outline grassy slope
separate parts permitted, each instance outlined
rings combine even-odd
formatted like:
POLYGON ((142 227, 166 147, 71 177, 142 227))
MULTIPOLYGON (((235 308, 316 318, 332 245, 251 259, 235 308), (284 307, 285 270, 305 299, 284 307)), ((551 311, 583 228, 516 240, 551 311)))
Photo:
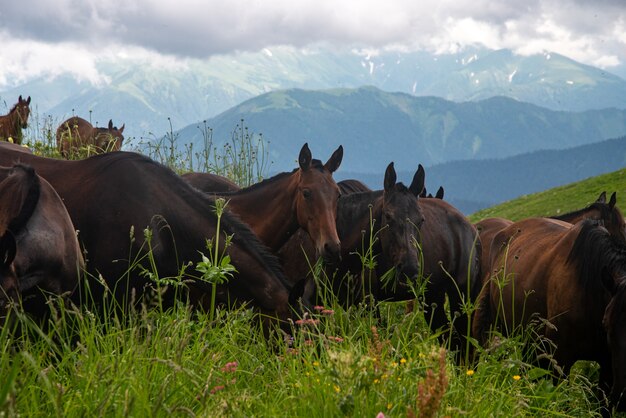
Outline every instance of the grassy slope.
POLYGON ((584 207, 596 200, 602 191, 606 191, 610 195, 613 191, 617 192, 618 206, 625 207, 624 199, 626 199, 626 168, 610 173, 594 177, 588 179, 529 195, 505 202, 499 205, 476 212, 469 217, 472 222, 485 218, 498 216, 513 220, 517 220, 534 216, 549 216, 567 212, 584 207))

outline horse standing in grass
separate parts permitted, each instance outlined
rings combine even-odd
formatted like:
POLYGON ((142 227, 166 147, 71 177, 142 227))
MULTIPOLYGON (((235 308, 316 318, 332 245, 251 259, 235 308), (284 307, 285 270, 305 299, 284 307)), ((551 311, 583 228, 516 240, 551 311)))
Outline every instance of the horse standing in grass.
POLYGON ((10 137, 14 143, 21 144, 23 140, 23 136, 22 129, 26 129, 27 127, 30 110, 29 106, 31 101, 30 95, 25 101, 20 94, 16 104, 12 107, 7 115, 0 116, 0 141, 9 141, 10 137))
POLYGON ((117 151, 121 149, 124 138, 123 133, 125 124, 118 129, 110 119, 107 128, 95 127, 85 119, 76 116, 68 119, 60 124, 56 132, 56 136, 57 146, 64 158, 68 158, 75 154, 82 148, 91 146, 95 148, 95 153, 99 153, 117 151))
POLYGON ((584 220, 574 225, 561 221, 543 218, 531 218, 512 224, 498 233, 492 242, 490 275, 486 286, 480 298, 473 325, 473 335, 484 344, 490 330, 495 328, 508 335, 524 327, 535 317, 548 321, 550 325, 543 324, 538 332, 555 345, 554 358, 566 374, 577 360, 597 361, 600 366, 600 388, 610 392, 611 403, 619 410, 626 409, 625 395, 626 383, 626 247, 617 241, 598 221, 584 220))
POLYGON ((46 293, 54 295, 71 294, 76 287, 84 267, 84 263, 74 228, 66 208, 57 193, 47 181, 37 175, 32 168, 20 164, 10 168, 0 167, 0 262, 0 310, 5 309, 9 301, 20 302, 26 311, 39 317, 43 316, 46 309, 46 293))
POLYGON ((216 286, 216 302, 230 306, 250 304, 263 314, 264 322, 276 317, 289 329, 285 321, 293 315, 291 307, 297 296, 297 289, 285 280, 277 259, 269 253, 250 229, 227 212, 222 215, 218 234, 214 200, 186 183, 170 169, 141 155, 128 152, 116 152, 103 154, 77 161, 64 161, 15 152, 2 152, 0 156, 0 164, 10 164, 15 161, 21 161, 34 167, 40 175, 51 183, 64 201, 86 253, 86 265, 90 295, 75 291, 74 298, 78 304, 89 298, 101 307, 106 300, 105 294, 112 293, 121 307, 151 302, 145 298, 156 288, 161 288, 158 301, 165 307, 170 306, 176 298, 187 297, 194 306, 208 307, 213 290, 211 283, 200 280, 194 266, 202 259, 200 252, 208 254, 207 239, 219 240, 219 248, 224 250, 227 236, 232 236, 226 252, 237 271, 231 280, 216 286), (184 286, 175 288, 157 283, 156 279, 177 281, 183 267, 184 286))

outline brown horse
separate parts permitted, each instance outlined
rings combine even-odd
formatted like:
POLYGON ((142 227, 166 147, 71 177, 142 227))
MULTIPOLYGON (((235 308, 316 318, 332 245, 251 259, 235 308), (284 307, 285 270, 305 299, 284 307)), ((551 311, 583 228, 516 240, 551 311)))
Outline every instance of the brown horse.
POLYGON ((190 172, 181 175, 182 179, 197 189, 206 193, 211 193, 234 192, 242 189, 236 183, 226 177, 211 173, 197 172, 190 172))
POLYGON ((614 239, 607 230, 594 220, 584 220, 574 225, 561 221, 543 218, 531 218, 512 224, 498 233, 492 243, 491 271, 495 271, 480 298, 473 326, 474 336, 484 343, 490 328, 497 328, 507 335, 524 326, 535 316, 550 322, 551 326, 543 325, 539 332, 555 344, 554 358, 566 374, 576 360, 596 360, 601 366, 600 384, 603 389, 612 387, 611 400, 621 411, 626 405, 623 394, 626 387, 626 306, 625 302, 626 276, 626 248, 614 239))
POLYGON ((30 112, 29 105, 31 101, 30 95, 25 101, 20 94, 16 104, 12 107, 7 115, 0 116, 0 141, 9 141, 10 137, 14 143, 21 144, 23 139, 22 129, 26 129, 30 112))
POLYGON ((336 150, 325 164, 313 158, 307 144, 303 145, 299 155, 299 167, 291 172, 279 174, 261 182, 235 192, 221 195, 227 199, 230 211, 240 217, 272 251, 277 252, 300 227, 307 232, 315 245, 316 253, 328 260, 337 260, 340 252, 340 243, 335 224, 339 188, 333 179, 332 174, 340 165, 343 155, 342 145, 336 150))
POLYGON ((2 263, 0 278, 0 309, 6 308, 8 300, 22 301, 25 311, 41 316, 46 309, 44 292, 57 295, 73 292, 84 267, 84 263, 74 228, 63 202, 49 183, 37 175, 32 168, 20 164, 10 168, 0 167, 0 252, 2 263))
MULTIPOLYGON (((418 256, 415 241, 418 235, 416 230, 421 226, 423 219, 418 202, 418 196, 423 186, 424 178, 424 169, 420 166, 408 188, 401 183, 396 183, 396 173, 392 162, 386 169, 383 190, 350 193, 353 189, 367 187, 353 182, 343 183, 343 187, 348 193, 342 194, 337 207, 337 230, 342 243, 341 248, 341 261, 327 266, 326 275, 330 278, 333 292, 338 298, 339 302, 347 306, 360 302, 370 296, 377 300, 400 300, 399 295, 411 292, 406 282, 416 280, 420 270, 418 256), (376 271, 365 271, 361 258, 371 241, 372 252, 376 259, 376 271), (394 274, 387 287, 381 280, 392 269, 394 274)), ((304 234, 297 234, 282 247, 279 254, 289 278, 298 279, 310 273, 309 265, 316 259, 312 244, 304 234)))
POLYGON ((95 153, 107 152, 120 150, 124 139, 123 134, 125 124, 118 128, 113 126, 112 120, 109 120, 108 127, 106 128, 95 127, 85 119, 76 116, 68 119, 60 124, 56 132, 56 136, 57 146, 63 156, 67 158, 76 153, 80 148, 91 146, 95 147, 95 153))
MULTIPOLYGON (((65 161, 12 152, 2 152, 0 156, 0 165, 21 161, 33 166, 38 173, 52 184, 64 201, 87 255, 86 266, 89 275, 90 297, 101 306, 107 289, 114 293, 121 306, 145 301, 144 293, 157 285, 144 271, 156 271, 161 278, 170 279, 178 277, 183 266, 201 261, 200 252, 207 253, 206 240, 217 237, 217 220, 214 200, 189 185, 168 168, 138 154, 126 152, 107 153, 76 161, 65 161), (151 248, 153 263, 148 257, 151 248)), ((291 316, 290 297, 293 286, 285 280, 277 260, 247 227, 226 212, 221 219, 220 248, 224 248, 226 236, 232 236, 227 252, 238 272, 232 280, 217 286, 217 302, 231 306, 248 302, 265 314, 263 318, 279 318, 284 320, 291 316)), ((212 286, 198 278, 193 267, 187 267, 184 276, 187 292, 174 292, 171 286, 160 298, 166 307, 177 297, 188 295, 194 305, 207 306, 206 302, 212 291, 212 286)), ((75 292, 74 297, 77 303, 85 300, 84 292, 75 292)))

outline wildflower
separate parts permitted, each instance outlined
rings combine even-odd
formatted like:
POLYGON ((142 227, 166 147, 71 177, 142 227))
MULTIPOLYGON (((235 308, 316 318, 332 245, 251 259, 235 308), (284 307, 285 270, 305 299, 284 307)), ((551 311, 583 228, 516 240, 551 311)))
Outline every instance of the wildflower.
POLYGON ((401 358, 400 361, 401 364, 404 364, 408 361, 404 358, 401 358))
POLYGON ((339 386, 335 385, 333 385, 333 387, 336 393, 338 393, 342 390, 341 389, 339 386))
POLYGON ((324 315, 332 315, 334 314, 334 310, 330 309, 324 309, 320 312, 324 315))
POLYGON ((14 141, 12 137, 8 137, 7 140, 8 142, 13 143, 14 143, 14 141))
POLYGON ((381 381, 378 379, 374 379, 373 383, 376 384, 377 384, 381 381))
POLYGON ((519 375, 514 375, 513 378, 516 382, 517 381, 521 379, 521 376, 519 375))
POLYGON ((225 386, 223 385, 218 385, 214 387, 210 390, 211 395, 212 394, 216 394, 214 393, 221 391, 225 389, 225 386))
POLYGON ((318 306, 314 306, 314 310, 318 311, 322 311, 326 308, 324 306, 316 305, 318 306))
POLYGON ((398 366, 398 363, 394 361, 394 362, 391 363, 391 366, 395 368, 396 367, 398 366))
POLYGON ((392 408, 393 404, 392 403, 388 403, 387 405, 387 409, 390 410, 392 408))
POLYGON ((327 336, 328 340, 333 341, 339 343, 343 342, 345 340, 341 337, 333 336, 327 336))
POLYGON ((229 362, 224 365, 221 369, 222 372, 227 373, 232 373, 236 372, 238 366, 238 362, 234 361, 233 362, 229 362))
POLYGON ((467 376, 471 376, 475 373, 474 370, 470 370, 472 369, 468 370, 467 369, 466 374, 467 376))
POLYGON ((419 356, 421 358, 425 358, 426 357, 423 353, 419 353, 418 357, 419 356))
POLYGON ((376 417, 377 418, 385 418, 385 414, 384 416, 383 412, 379 412, 376 417))
POLYGON ((317 367, 321 364, 317 361, 313 361, 312 365, 315 367, 317 367))
POLYGON ((318 319, 298 319, 300 320, 296 320, 295 323, 297 325, 316 325, 320 322, 319 321, 318 319))

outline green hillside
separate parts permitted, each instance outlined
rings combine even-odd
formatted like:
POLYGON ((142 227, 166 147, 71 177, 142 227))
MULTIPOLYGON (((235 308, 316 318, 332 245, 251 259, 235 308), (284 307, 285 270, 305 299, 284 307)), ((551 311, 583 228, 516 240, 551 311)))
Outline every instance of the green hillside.
POLYGON ((550 216, 567 212, 584 207, 595 201, 601 192, 605 191, 609 194, 617 191, 617 205, 622 209, 626 209, 626 168, 617 171, 551 189, 541 192, 524 196, 472 214, 469 218, 473 222, 490 217, 502 217, 513 220, 517 220, 534 216, 550 216))

